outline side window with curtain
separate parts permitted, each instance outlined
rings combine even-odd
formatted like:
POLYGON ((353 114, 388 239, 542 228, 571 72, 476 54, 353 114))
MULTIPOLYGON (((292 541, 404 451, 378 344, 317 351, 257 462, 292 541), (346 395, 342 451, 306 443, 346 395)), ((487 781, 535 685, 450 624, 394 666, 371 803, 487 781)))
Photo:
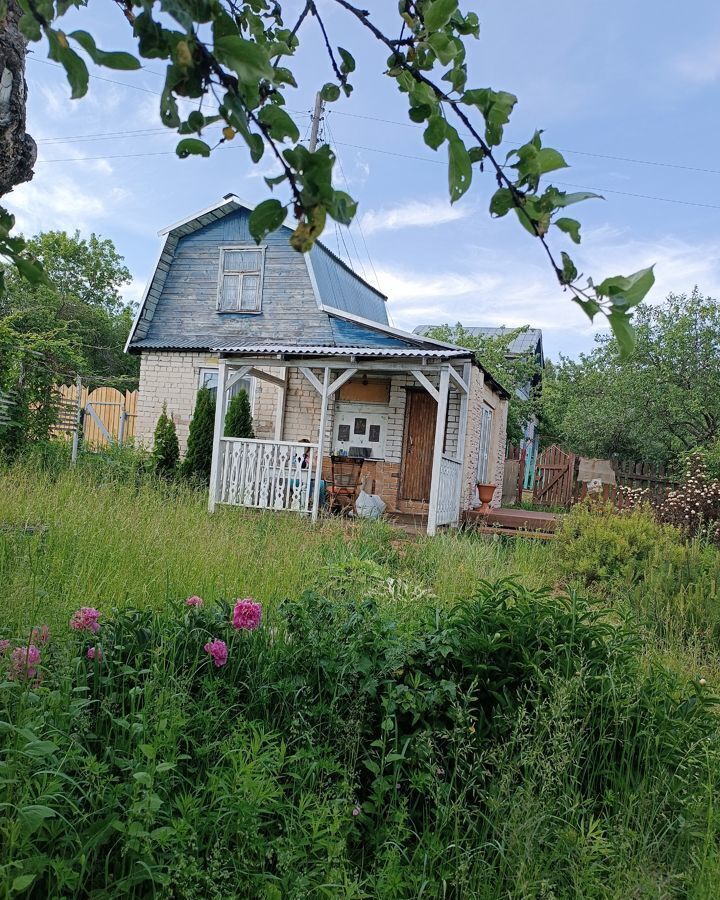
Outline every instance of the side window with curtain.
POLYGON ((488 483, 489 471, 490 449, 490 445, 492 430, 492 420, 493 412, 490 407, 484 404, 482 408, 478 459, 477 470, 477 482, 485 484, 488 483))
POLYGON ((225 248, 221 249, 220 270, 220 281, 218 289, 218 312, 259 313, 262 308, 262 288, 264 264, 264 248, 225 248))

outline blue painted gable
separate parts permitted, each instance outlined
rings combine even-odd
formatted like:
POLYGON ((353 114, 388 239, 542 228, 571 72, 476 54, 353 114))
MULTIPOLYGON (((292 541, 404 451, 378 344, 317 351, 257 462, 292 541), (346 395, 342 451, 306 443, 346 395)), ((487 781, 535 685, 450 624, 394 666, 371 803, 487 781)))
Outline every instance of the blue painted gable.
POLYGON ((222 203, 167 230, 163 249, 128 342, 129 349, 156 348, 183 348, 209 349, 220 346, 272 343, 333 346, 337 332, 325 307, 387 325, 384 297, 351 271, 325 247, 316 245, 307 257, 290 248, 288 227, 268 235, 262 245, 265 249, 261 311, 252 313, 218 312, 218 291, 222 248, 256 247, 248 226, 251 209, 229 194, 222 203))

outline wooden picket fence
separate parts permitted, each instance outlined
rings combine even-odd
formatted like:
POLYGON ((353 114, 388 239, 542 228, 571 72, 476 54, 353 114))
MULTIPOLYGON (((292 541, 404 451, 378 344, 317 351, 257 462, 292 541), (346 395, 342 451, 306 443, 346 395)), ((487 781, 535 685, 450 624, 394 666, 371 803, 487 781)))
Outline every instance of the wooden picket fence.
MULTIPOLYGON (((121 392, 115 388, 102 386, 88 392, 87 388, 82 387, 80 397, 83 441, 87 447, 94 449, 106 446, 111 442, 121 444, 133 438, 135 433, 138 391, 121 392)), ((58 420, 54 431, 55 435, 67 435, 74 431, 77 420, 78 397, 76 385, 62 385, 59 389, 58 420)))
MULTIPOLYGON (((537 459, 533 495, 533 502, 538 505, 567 508, 587 497, 587 484, 578 480, 579 456, 564 451, 555 444, 542 452, 537 459)), ((624 487, 648 490, 648 500, 653 503, 662 501, 670 490, 680 482, 669 474, 665 466, 649 462, 623 461, 613 463, 617 485, 603 485, 602 498, 622 505, 622 491, 617 490, 624 487)))

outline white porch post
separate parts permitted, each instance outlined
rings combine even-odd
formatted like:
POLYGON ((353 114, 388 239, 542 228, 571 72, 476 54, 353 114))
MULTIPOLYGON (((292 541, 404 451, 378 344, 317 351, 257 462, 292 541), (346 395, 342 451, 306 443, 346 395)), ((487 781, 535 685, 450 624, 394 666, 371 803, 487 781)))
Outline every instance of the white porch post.
POLYGON ((287 390, 287 369, 283 369, 283 379, 284 383, 282 387, 278 387, 277 396, 277 404, 274 433, 275 440, 282 440, 284 427, 285 409, 287 390))
POLYGON ((436 418, 435 436, 433 456, 427 531, 428 535, 435 535, 437 526, 437 512, 440 481, 440 470, 444 445, 449 391, 449 371, 447 366, 443 366, 440 373, 436 418))
POLYGON ((330 369, 326 366, 324 369, 324 376, 322 385, 320 419, 317 456, 315 470, 315 479, 313 496, 312 515, 312 522, 317 521, 319 511, 320 485, 322 474, 323 455, 329 388, 330 369))
POLYGON ((218 369, 218 378, 212 452, 208 507, 210 513, 214 512, 216 503, 219 497, 222 471, 221 449, 221 440, 223 435, 226 404, 226 362, 220 359, 218 369))
POLYGON ((459 524, 460 519, 464 486, 465 466, 465 451, 467 432, 468 410, 469 400, 470 380, 472 376, 472 364, 466 363, 463 368, 463 379, 468 389, 461 392, 457 457, 461 467, 460 472, 460 483, 458 495, 458 503, 456 524, 459 524))

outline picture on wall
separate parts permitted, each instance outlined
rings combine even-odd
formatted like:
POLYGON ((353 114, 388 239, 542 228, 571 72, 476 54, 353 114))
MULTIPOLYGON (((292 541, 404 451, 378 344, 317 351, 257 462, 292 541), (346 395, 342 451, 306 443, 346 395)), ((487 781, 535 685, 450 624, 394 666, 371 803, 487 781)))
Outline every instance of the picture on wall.
POLYGON ((367 428, 367 418, 355 418, 354 423, 354 435, 365 435, 367 428))
POLYGON ((369 441, 376 443, 380 441, 380 425, 376 424, 371 424, 369 428, 369 441))
POLYGON ((350 439, 350 425, 346 424, 340 424, 338 427, 338 433, 337 437, 338 441, 343 442, 348 442, 350 439))

